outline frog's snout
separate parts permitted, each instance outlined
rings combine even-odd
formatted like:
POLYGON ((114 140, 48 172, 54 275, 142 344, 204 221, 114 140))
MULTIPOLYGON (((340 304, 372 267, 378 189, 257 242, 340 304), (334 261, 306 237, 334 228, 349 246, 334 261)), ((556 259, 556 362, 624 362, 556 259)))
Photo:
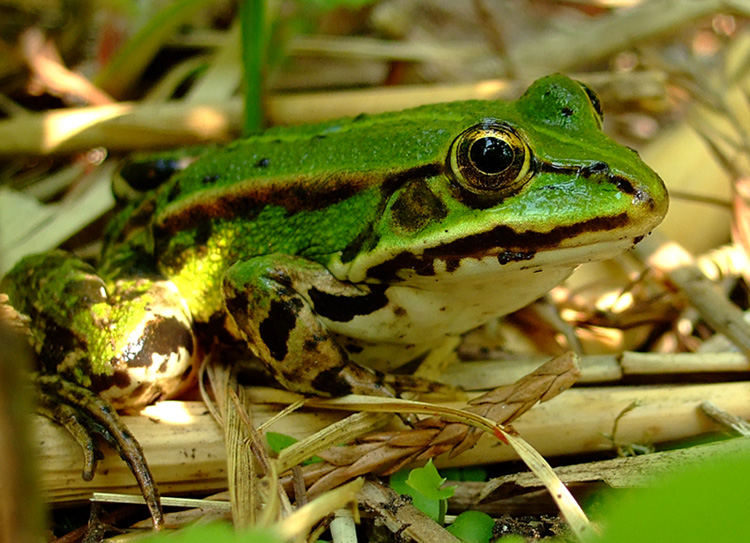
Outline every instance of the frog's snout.
POLYGON ((661 222, 667 213, 669 205, 669 196, 665 185, 662 179, 656 173, 651 170, 651 176, 644 181, 636 185, 636 189, 632 196, 632 204, 636 218, 644 223, 645 234, 649 232, 661 222))

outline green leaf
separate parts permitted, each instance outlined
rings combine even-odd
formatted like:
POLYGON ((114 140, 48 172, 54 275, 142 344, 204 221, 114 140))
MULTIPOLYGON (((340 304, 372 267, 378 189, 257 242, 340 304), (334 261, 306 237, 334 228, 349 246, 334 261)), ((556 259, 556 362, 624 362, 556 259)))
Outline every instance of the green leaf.
POLYGON ((602 541, 609 543, 643 543, 671 541, 689 543, 750 541, 750 525, 747 521, 747 506, 742 497, 747 494, 747 486, 750 479, 750 455, 718 455, 708 463, 691 465, 644 488, 625 492, 610 492, 605 498, 602 508, 602 541))
POLYGON ((265 435, 266 435, 266 440, 270 449, 274 452, 278 454, 282 450, 287 447, 297 442, 297 439, 291 436, 284 434, 273 432, 268 431, 265 435))
MULTIPOLYGON (((282 450, 297 442, 297 439, 288 435, 269 431, 265 433, 267 443, 270 449, 277 454, 282 450)), ((314 463, 323 462, 322 458, 317 456, 313 456, 302 462, 303 465, 308 465, 314 463)))
POLYGON ((263 126, 263 111, 262 107, 265 83, 264 78, 268 41, 268 33, 266 17, 266 0, 241 0, 240 5, 242 56, 244 88, 244 112, 243 133, 246 135, 259 132, 263 126))
POLYGON ((437 522, 441 524, 443 523, 446 507, 442 504, 446 501, 429 498, 408 485, 406 481, 409 475, 409 470, 402 470, 391 475, 389 479, 389 483, 392 489, 397 493, 411 497, 412 501, 412 505, 437 522))
POLYGON ((189 526, 181 530, 169 533, 163 532, 152 535, 139 540, 143 543, 204 543, 208 541, 215 543, 282 543, 283 541, 278 535, 268 530, 252 529, 248 531, 236 532, 230 524, 220 522, 189 526))
POLYGON ((425 467, 412 469, 405 483, 418 491, 430 499, 448 499, 454 494, 455 490, 453 487, 440 488, 447 479, 440 476, 431 459, 423 466, 425 467))
POLYGON ((490 516, 482 512, 476 511, 465 511, 458 515, 453 524, 446 528, 450 533, 467 543, 488 543, 492 537, 493 533, 494 521, 490 516))
POLYGON ((402 470, 390 476, 389 482, 392 489, 400 494, 410 496, 415 507, 440 524, 443 524, 445 513, 447 509, 447 498, 453 495, 454 488, 439 489, 446 480, 439 475, 431 460, 424 467, 411 470, 402 470))
POLYGON ((484 468, 478 467, 463 467, 459 468, 451 468, 441 469, 440 472, 448 481, 459 481, 482 482, 487 481, 487 472, 484 468))

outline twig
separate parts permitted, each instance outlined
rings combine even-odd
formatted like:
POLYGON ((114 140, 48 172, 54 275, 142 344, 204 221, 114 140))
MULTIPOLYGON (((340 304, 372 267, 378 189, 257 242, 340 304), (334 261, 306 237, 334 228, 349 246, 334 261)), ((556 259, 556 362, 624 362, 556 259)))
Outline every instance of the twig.
MULTIPOLYGON (((239 99, 211 103, 197 104, 181 101, 171 101, 164 103, 145 103, 123 102, 103 106, 74 108, 22 115, 0 122, 0 156, 73 152, 103 145, 110 149, 131 150, 181 146, 210 141, 225 141, 239 133, 242 105, 239 99)), ((370 89, 361 89, 324 93, 314 92, 269 96, 267 114, 270 125, 309 122, 355 115, 362 112, 374 113, 451 100, 509 98, 519 90, 518 85, 505 80, 494 79, 469 83, 417 85, 370 89)), ((655 72, 628 76, 650 80, 658 78, 655 72)), ((597 77, 587 73, 586 80, 597 77)), ((633 85, 639 89, 645 85, 633 85)))
POLYGON ((732 430, 738 434, 745 437, 750 436, 750 424, 743 419, 726 411, 722 410, 712 402, 706 401, 700 404, 701 410, 708 416, 720 424, 732 430))
POLYGON ((433 543, 459 543, 460 540, 441 527, 434 521, 417 509, 408 501, 402 498, 392 490, 379 484, 367 481, 358 495, 363 506, 373 511, 377 512, 391 532, 398 535, 402 539, 411 538, 418 542, 433 543))

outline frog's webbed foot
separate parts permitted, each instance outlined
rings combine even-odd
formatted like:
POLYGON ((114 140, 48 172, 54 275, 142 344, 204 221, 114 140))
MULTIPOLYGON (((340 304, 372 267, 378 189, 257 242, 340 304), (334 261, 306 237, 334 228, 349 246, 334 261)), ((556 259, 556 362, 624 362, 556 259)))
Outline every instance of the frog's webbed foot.
POLYGON ((119 454, 128 465, 137 481, 153 520, 154 529, 160 529, 163 525, 163 513, 161 507, 159 493, 140 444, 123 423, 112 406, 104 399, 87 389, 56 376, 37 375, 33 378, 39 393, 39 412, 49 418, 65 427, 82 447, 84 457, 83 478, 89 481, 93 476, 96 464, 100 454, 94 442, 93 436, 98 435, 108 442, 119 454))

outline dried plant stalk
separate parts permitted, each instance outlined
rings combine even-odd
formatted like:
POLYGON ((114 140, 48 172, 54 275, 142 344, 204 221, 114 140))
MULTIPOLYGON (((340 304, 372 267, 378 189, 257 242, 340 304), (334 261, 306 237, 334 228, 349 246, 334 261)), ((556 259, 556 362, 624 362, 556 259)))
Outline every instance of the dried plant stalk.
POLYGON ((252 402, 248 388, 238 384, 236 367, 229 367, 218 364, 211 364, 209 373, 215 398, 205 398, 214 415, 219 414, 219 421, 223 426, 226 445, 228 484, 234 524, 240 527, 265 527, 277 522, 281 511, 287 514, 291 512, 291 506, 284 490, 278 484, 276 465, 269 456, 264 436, 257 429, 252 418, 252 402))
MULTIPOLYGON (((715 352, 702 350, 701 352, 661 353, 648 353, 627 351, 617 355, 583 355, 580 362, 581 376, 577 383, 615 383, 622 380, 623 376, 709 373, 716 372, 739 373, 750 372, 750 363, 743 353, 733 351, 715 352)), ((448 366, 440 380, 460 387, 466 390, 486 389, 512 383, 541 364, 544 359, 538 355, 508 360, 488 360, 456 363, 448 366)))
MULTIPOLYGON (((420 421, 408 430, 375 433, 365 437, 353 446, 335 447, 319 453, 321 457, 336 468, 327 472, 313 483, 309 490, 312 495, 334 487, 357 476, 369 473, 390 474, 406 466, 446 453, 452 458, 473 447, 482 435, 477 427, 469 426, 466 421, 450 422, 445 420, 445 412, 420 421)), ((539 402, 548 400, 570 387, 580 374, 577 363, 577 358, 572 352, 552 360, 512 385, 500 387, 472 400, 470 406, 463 410, 467 415, 473 415, 492 421, 498 425, 507 423, 515 419, 539 402)), ((383 410, 395 410, 393 401, 380 402, 383 410)), ((350 404, 345 401, 337 400, 333 402, 315 402, 321 405, 350 404)), ((440 412, 440 407, 434 406, 435 412, 440 412)), ((409 409, 411 405, 405 404, 404 409, 409 409)), ((319 470, 317 466, 311 469, 319 470)))
MULTIPOLYGON (((619 443, 655 443, 675 440, 719 430, 719 426, 697 409, 702 401, 711 400, 722 409, 744 418, 750 418, 750 382, 726 383, 574 388, 548 402, 538 405, 514 423, 514 427, 544 456, 611 450, 619 443), (620 419, 616 435, 611 437, 614 419, 626 408, 636 402, 637 406, 620 419)), ((141 443, 162 493, 201 491, 226 488, 226 459, 222 432, 201 402, 161 402, 137 416, 124 416, 123 420, 141 443)), ((35 417, 32 425, 40 461, 41 483, 46 499, 57 503, 87 499, 94 490, 138 494, 132 475, 119 458, 107 448, 102 448, 105 455, 93 480, 88 482, 81 480, 81 455, 79 447, 64 430, 43 418, 35 417)), ((437 467, 480 465, 518 459, 511 447, 499 446, 497 439, 484 437, 471 449, 453 458, 445 456, 436 459, 437 467)), ((296 412, 277 422, 271 430, 298 437, 307 436, 341 419, 342 414, 331 411, 316 410, 296 412)), ((278 406, 257 404, 267 391, 252 389, 255 418, 260 424, 278 413, 278 406)), ((336 467, 320 463, 315 465, 319 473, 309 472, 305 475, 313 481, 336 467)), ((377 442, 360 445, 375 447, 377 442)))
MULTIPOLYGON (((131 150, 180 146, 209 141, 224 141, 239 133, 242 105, 238 98, 217 102, 197 104, 178 100, 161 103, 120 102, 101 106, 73 108, 28 114, 0 121, 0 156, 75 152, 106 144, 108 149, 131 150)), ((349 90, 325 93, 313 92, 269 96, 267 114, 271 124, 314 122, 362 113, 376 113, 407 108, 423 104, 457 100, 509 98, 521 89, 507 80, 492 79, 479 82, 419 85, 349 90)), ((631 87, 641 89, 660 85, 657 72, 627 76, 646 79, 631 87)), ((611 74, 586 74, 586 78, 604 82, 617 78, 611 74)))
MULTIPOLYGON (((613 488, 629 488, 646 486, 659 478, 684 468, 691 464, 710 463, 730 454, 747 454, 750 450, 750 443, 745 439, 733 439, 685 448, 629 457, 621 457, 586 463, 569 465, 555 468, 556 474, 567 484, 602 482, 613 488)), ((541 489, 539 481, 533 474, 525 472, 501 476, 473 487, 479 491, 471 497, 475 503, 483 503, 541 489)))

